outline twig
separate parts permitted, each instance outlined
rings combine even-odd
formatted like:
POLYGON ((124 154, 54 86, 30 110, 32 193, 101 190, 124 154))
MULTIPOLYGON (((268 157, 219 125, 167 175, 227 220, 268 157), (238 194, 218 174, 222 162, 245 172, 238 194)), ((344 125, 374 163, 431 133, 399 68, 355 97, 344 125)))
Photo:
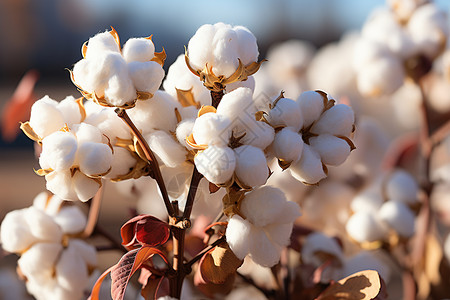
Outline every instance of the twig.
POLYGON ((170 201, 158 163, 154 154, 150 148, 140 132, 136 127, 124 109, 118 107, 115 111, 118 116, 126 123, 136 138, 152 168, 153 173, 154 171, 154 176, 160 190, 165 205, 169 216, 174 217, 175 215, 174 210, 170 202, 170 201))
POLYGON ((199 173, 195 165, 194 164, 194 168, 192 176, 189 190, 183 215, 184 220, 185 219, 189 219, 191 214, 195 197, 198 187, 198 185, 203 176, 201 173, 199 173))
POLYGON ((91 236, 94 231, 98 219, 101 203, 101 202, 103 195, 103 187, 100 187, 100 188, 92 199, 90 200, 89 205, 89 210, 87 223, 84 230, 82 234, 82 238, 87 238, 91 236))
POLYGON ((192 265, 202 258, 205 253, 209 251, 213 248, 225 241, 226 241, 226 237, 224 236, 222 236, 204 249, 200 252, 198 254, 185 264, 185 267, 189 269, 191 269, 192 265))

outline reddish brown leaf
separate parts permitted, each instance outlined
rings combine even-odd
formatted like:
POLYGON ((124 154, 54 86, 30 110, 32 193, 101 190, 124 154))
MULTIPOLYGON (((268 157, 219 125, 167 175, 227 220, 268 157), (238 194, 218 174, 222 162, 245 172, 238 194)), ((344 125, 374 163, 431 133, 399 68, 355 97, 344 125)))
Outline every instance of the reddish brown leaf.
MULTIPOLYGON (((150 274, 149 275, 146 279, 141 290, 141 294, 144 298, 146 300, 151 300, 156 299, 158 290, 164 277, 153 274, 152 274, 147 270, 150 274)), ((146 269, 141 269, 144 270, 146 269)))
POLYGON ((216 284, 208 282, 206 282, 203 278, 199 269, 195 272, 194 279, 194 284, 197 288, 200 291, 208 297, 210 298, 214 298, 214 295, 219 294, 225 295, 229 293, 233 289, 236 276, 236 273, 229 276, 227 278, 225 282, 221 284, 216 284))
POLYGON ((220 187, 210 182, 209 183, 209 190, 210 194, 216 193, 220 188, 220 187))
POLYGON ((127 221, 121 228, 122 244, 129 250, 135 249, 141 246, 154 246, 165 243, 169 237, 170 233, 169 225, 166 223, 150 215, 139 215, 127 221))
POLYGON ((121 259, 118 264, 113 267, 111 271, 111 276, 112 280, 111 287, 111 295, 114 300, 122 300, 124 296, 127 285, 131 277, 142 265, 145 262, 149 259, 155 254, 160 255, 167 263, 167 260, 164 255, 160 250, 154 248, 148 247, 143 247, 141 248, 132 250, 125 254, 121 259))
POLYGON ((101 285, 104 280, 109 273, 117 266, 115 265, 108 269, 99 277, 94 285, 88 300, 99 300, 99 296, 101 285))

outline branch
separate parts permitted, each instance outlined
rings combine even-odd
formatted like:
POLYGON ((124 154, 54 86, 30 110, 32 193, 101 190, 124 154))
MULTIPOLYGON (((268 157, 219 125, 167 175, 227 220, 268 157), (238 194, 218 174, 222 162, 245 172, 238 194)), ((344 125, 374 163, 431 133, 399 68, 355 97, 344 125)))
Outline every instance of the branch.
POLYGON ((183 215, 184 220, 185 219, 189 219, 191 214, 195 197, 198 187, 198 185, 203 176, 201 173, 199 173, 195 165, 194 164, 194 168, 192 176, 189 190, 183 215))
POLYGON ((170 217, 175 217, 175 213, 170 201, 160 170, 158 163, 154 154, 143 137, 140 131, 136 127, 124 109, 118 107, 115 111, 118 116, 126 123, 136 138, 152 168, 154 175, 156 181, 158 185, 166 207, 168 213, 170 217))

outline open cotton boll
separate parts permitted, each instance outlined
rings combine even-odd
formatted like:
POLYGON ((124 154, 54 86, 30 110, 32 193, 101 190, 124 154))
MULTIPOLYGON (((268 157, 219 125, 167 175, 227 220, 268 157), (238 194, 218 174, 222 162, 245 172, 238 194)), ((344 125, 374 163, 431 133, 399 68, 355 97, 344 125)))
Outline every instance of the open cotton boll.
POLYGON ((177 125, 176 132, 176 136, 178 140, 179 143, 185 147, 190 150, 193 148, 186 143, 186 138, 189 136, 193 129, 195 121, 195 119, 187 119, 182 121, 177 125))
POLYGON ((41 168, 46 169, 51 168, 52 170, 59 171, 65 170, 69 169, 72 165, 74 161, 77 150, 77 141, 75 137, 72 133, 67 132, 57 131, 44 138, 42 141, 42 151, 40 160, 41 168))
POLYGON ((157 130, 144 137, 148 143, 148 144, 151 149, 164 165, 171 168, 175 168, 187 160, 186 159, 187 152, 185 148, 175 140, 172 136, 165 132, 160 130, 157 130))
POLYGON ((261 121, 252 120, 245 124, 245 134, 240 141, 244 144, 253 146, 259 148, 263 150, 267 148, 273 141, 275 136, 275 130, 271 126, 266 123, 261 121))
MULTIPOLYGON (((85 105, 87 116, 83 123, 86 123, 92 125, 98 129, 102 134, 107 136, 112 144, 114 145, 116 141, 116 138, 127 139, 131 139, 132 137, 130 131, 125 122, 118 117, 113 108, 100 106, 95 103, 89 100, 85 105)), ((99 142, 102 140, 100 138, 99 142)), ((77 138, 78 140, 78 133, 77 138)))
POLYGON ((53 218, 54 222, 58 224, 64 234, 75 234, 79 233, 83 231, 86 225, 87 221, 86 217, 79 207, 75 206, 66 206, 61 208, 59 212, 53 218))
POLYGON ((253 93, 255 89, 255 84, 256 84, 254 76, 252 75, 253 76, 248 76, 248 78, 247 79, 243 81, 239 81, 233 82, 227 85, 226 86, 226 92, 228 93, 232 91, 241 87, 250 89, 253 93))
POLYGON ((72 179, 73 189, 76 193, 77 197, 80 201, 85 202, 94 197, 98 190, 101 186, 101 183, 97 182, 97 181, 90 178, 80 172, 76 172, 72 179))
POLYGON ((219 28, 216 32, 212 42, 213 46, 213 52, 214 60, 211 64, 213 73, 219 76, 220 75, 227 77, 231 76, 236 70, 238 68, 239 48, 238 39, 237 35, 235 31, 229 28, 219 28))
POLYGON ((414 204, 418 202, 418 196, 419 188, 418 184, 414 178, 407 172, 403 170, 395 170, 389 177, 389 179, 386 184, 386 192, 389 199, 393 201, 399 201, 405 204, 409 205, 414 204))
POLYGON ((44 212, 34 207, 30 207, 24 211, 24 219, 30 229, 30 233, 40 241, 51 242, 60 242, 62 238, 63 233, 61 229, 55 221, 48 215, 44 212))
POLYGON ((275 106, 269 112, 267 116, 268 122, 273 126, 280 126, 284 125, 285 126, 292 127, 294 131, 299 131, 303 126, 303 117, 298 103, 291 99, 287 98, 282 98, 277 101, 275 106))
POLYGON ((108 145, 100 143, 88 142, 83 142, 80 146, 77 152, 76 162, 77 160, 81 172, 89 176, 97 176, 108 172, 111 167, 112 160, 113 158, 111 149, 108 145))
POLYGON ((152 61, 141 62, 137 61, 132 62, 128 63, 129 74, 136 90, 138 91, 151 93, 152 94, 159 88, 165 75, 164 70, 159 63, 152 61))
POLYGON ((121 176, 128 174, 136 164, 136 158, 132 156, 129 150, 121 147, 113 147, 114 151, 112 157, 111 168, 109 172, 105 176, 105 178, 114 179, 121 176))
POLYGON ((35 236, 32 235, 27 223, 24 218, 26 209, 16 210, 7 213, 2 222, 0 228, 0 239, 2 246, 2 248, 6 251, 14 253, 19 253, 25 250, 38 240, 35 236))
POLYGON ((23 273, 26 277, 41 283, 46 283, 44 282, 51 278, 53 273, 55 264, 63 248, 61 244, 57 243, 37 243, 25 252, 22 255, 18 261, 18 265, 23 273))
POLYGON ((383 199, 381 194, 381 190, 367 189, 354 197, 350 205, 352 211, 357 212, 361 211, 372 212, 376 211, 380 208, 383 203, 383 199))
POLYGON ((58 103, 57 101, 53 100, 47 95, 34 103, 31 108, 31 113, 29 122, 31 126, 35 132, 39 137, 43 138, 60 129, 64 126, 65 121, 63 116, 60 111, 57 107, 58 103))
POLYGON ((227 147, 210 146, 205 150, 200 152, 194 157, 194 162, 199 172, 204 175, 207 180, 213 183, 218 184, 222 184, 228 181, 232 176, 236 166, 236 159, 234 151, 231 148, 227 147))
POLYGON ((133 109, 128 109, 127 112, 137 128, 141 129, 143 134, 148 133, 154 129, 170 131, 174 131, 177 124, 177 120, 175 112, 175 108, 179 106, 172 97, 166 92, 159 90, 155 92, 153 97, 147 101, 137 101, 136 105, 133 109))
POLYGON ((120 52, 119 47, 111 33, 107 32, 100 33, 92 37, 88 41, 88 45, 86 53, 86 58, 92 58, 94 59, 99 56, 108 51, 116 52, 120 52))
POLYGON ((72 124, 76 124, 81 122, 82 121, 82 117, 79 104, 77 103, 75 98, 72 96, 68 96, 60 102, 57 107, 58 109, 61 113, 63 117, 65 124, 67 124, 70 128, 72 124))
POLYGON ((322 163, 319 154, 310 146, 304 143, 304 145, 301 157, 299 161, 291 165, 289 169, 293 177, 302 182, 310 184, 314 184, 319 182, 319 181, 327 176, 324 171, 322 163))
POLYGON ((95 247, 80 239, 70 239, 69 243, 69 247, 72 247, 76 252, 83 260, 85 264, 92 267, 97 265, 97 252, 95 247))
POLYGON ((383 225, 374 213, 372 212, 361 210, 352 215, 347 222, 346 226, 346 230, 350 237, 360 243, 367 242, 372 242, 384 239, 387 234, 386 230, 383 225))
POLYGON ((55 268, 56 274, 56 279, 59 285, 65 289, 70 290, 74 290, 83 289, 87 284, 89 280, 88 273, 88 269, 86 263, 78 252, 76 248, 69 243, 69 246, 63 250, 61 255, 57 263, 55 268))
POLYGON ((109 78, 107 87, 104 91, 106 99, 109 105, 116 106, 123 106, 129 103, 134 101, 137 97, 136 90, 131 79, 129 75, 128 70, 120 68, 117 72, 109 78))
POLYGON ((270 240, 266 234, 263 229, 253 226, 252 225, 250 234, 251 238, 248 240, 249 244, 250 255, 254 262, 262 266, 269 267, 273 266, 280 260, 281 252, 282 247, 274 243, 270 240))
POLYGON ((386 56, 360 69, 357 73, 357 85, 360 92, 367 97, 375 97, 386 94, 391 94, 397 90, 403 83, 405 75, 403 66, 398 59, 386 56))
POLYGON ((290 127, 285 127, 280 131, 276 133, 272 146, 274 154, 277 158, 287 162, 295 162, 299 160, 301 156, 303 149, 304 143, 302 138, 300 134, 296 132, 294 128, 290 127))
MULTIPOLYGON (((212 61, 212 46, 211 42, 213 39, 216 29, 214 25, 209 24, 205 24, 200 27, 197 30, 190 40, 188 44, 188 52, 190 63, 193 68, 197 70, 201 70, 205 67, 206 63, 212 61)), ((215 75, 220 75, 219 73, 215 75)))
POLYGON ((337 259, 339 263, 342 263, 344 259, 343 252, 341 247, 335 239, 328 236, 320 232, 315 232, 308 235, 305 240, 301 252, 301 257, 303 262, 316 265, 321 265, 323 262, 317 254, 321 253, 325 253, 330 255, 337 259))
POLYGON ((228 145, 231 134, 231 121, 227 117, 217 113, 206 113, 196 119, 192 131, 193 137, 197 145, 202 145, 219 146, 223 147, 228 145))
POLYGON ((79 145, 86 142, 99 143, 101 143, 103 140, 102 134, 100 130, 94 126, 86 123, 80 123, 82 124, 77 124, 73 126, 72 131, 76 136, 77 141, 79 145))
POLYGON ((70 170, 59 171, 55 171, 45 175, 46 182, 46 186, 47 190, 48 190, 62 199, 67 200, 73 201, 78 199, 77 195, 72 186, 72 178, 70 170))
POLYGON ((386 223, 390 227, 396 231, 399 235, 406 238, 410 237, 414 234, 415 230, 415 217, 413 213, 404 203, 395 201, 388 201, 382 205, 378 213, 380 219, 386 223))
POLYGON ((124 45, 122 50, 122 54, 125 60, 129 63, 133 61, 144 62, 150 61, 154 56, 155 46, 151 39, 143 38, 130 38, 124 45))
POLYGON ((269 170, 267 166, 267 162, 263 151, 259 148, 252 146, 248 145, 244 145, 234 149, 236 156, 236 165, 235 172, 240 182, 249 187, 253 187, 265 184, 269 175, 269 170))
POLYGON ((303 118, 303 127, 307 127, 311 125, 315 121, 319 118, 323 111, 324 107, 324 100, 322 95, 317 92, 313 91, 306 91, 301 94, 296 100, 300 108, 303 118))
POLYGON ((357 72, 362 69, 366 66, 377 61, 379 59, 390 55, 389 50, 386 45, 379 41, 372 40, 372 39, 360 37, 355 43, 353 51, 352 63, 353 69, 357 72))
POLYGON ((256 37, 246 27, 240 26, 234 26, 233 29, 237 35, 239 51, 239 57, 241 61, 245 66, 253 62, 257 61, 259 53, 256 37))
POLYGON ((233 252, 238 258, 242 260, 248 254, 250 249, 249 240, 251 237, 252 230, 252 226, 249 222, 238 215, 234 215, 229 219, 226 231, 227 242, 233 252))
POLYGON ((247 88, 241 87, 228 93, 224 95, 217 108, 217 114, 225 116, 232 121, 232 126, 237 135, 240 135, 241 132, 245 132, 245 126, 251 119, 251 121, 255 120, 255 114, 257 111, 253 101, 253 91, 247 88))
POLYGON ((277 223, 290 222, 293 220, 288 220, 279 218, 283 210, 283 206, 287 201, 282 191, 277 188, 269 186, 263 186, 255 189, 245 195, 245 199, 241 203, 241 211, 245 216, 249 222, 260 228, 272 223, 277 223))
POLYGON ((446 37, 448 34, 448 25, 446 13, 440 9, 433 3, 428 3, 417 8, 413 15, 411 17, 407 25, 408 32, 409 32, 413 41, 417 44, 417 48, 431 59, 435 58, 444 48, 446 43, 446 37))
POLYGON ((344 104, 338 104, 325 111, 322 115, 317 123, 315 123, 311 129, 312 132, 321 134, 323 133, 327 133, 339 136, 339 135, 348 137, 352 132, 355 121, 354 117, 354 113, 351 107, 344 104))
POLYGON ((321 134, 316 137, 312 137, 309 142, 310 144, 319 155, 321 158, 322 162, 328 165, 332 165, 336 166, 342 164, 346 160, 349 155, 351 150, 348 142, 342 139, 330 134, 321 134))

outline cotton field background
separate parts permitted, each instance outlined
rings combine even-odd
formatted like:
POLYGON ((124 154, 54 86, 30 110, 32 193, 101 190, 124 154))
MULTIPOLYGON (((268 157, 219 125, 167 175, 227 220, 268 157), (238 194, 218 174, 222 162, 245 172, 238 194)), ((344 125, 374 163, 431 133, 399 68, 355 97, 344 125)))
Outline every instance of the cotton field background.
POLYGON ((0 299, 355 299, 450 299, 450 4, 444 0, 229 1, 222 3, 208 1, 152 3, 148 1, 53 1, 7 0, 0 3, 0 199, 0 299))

